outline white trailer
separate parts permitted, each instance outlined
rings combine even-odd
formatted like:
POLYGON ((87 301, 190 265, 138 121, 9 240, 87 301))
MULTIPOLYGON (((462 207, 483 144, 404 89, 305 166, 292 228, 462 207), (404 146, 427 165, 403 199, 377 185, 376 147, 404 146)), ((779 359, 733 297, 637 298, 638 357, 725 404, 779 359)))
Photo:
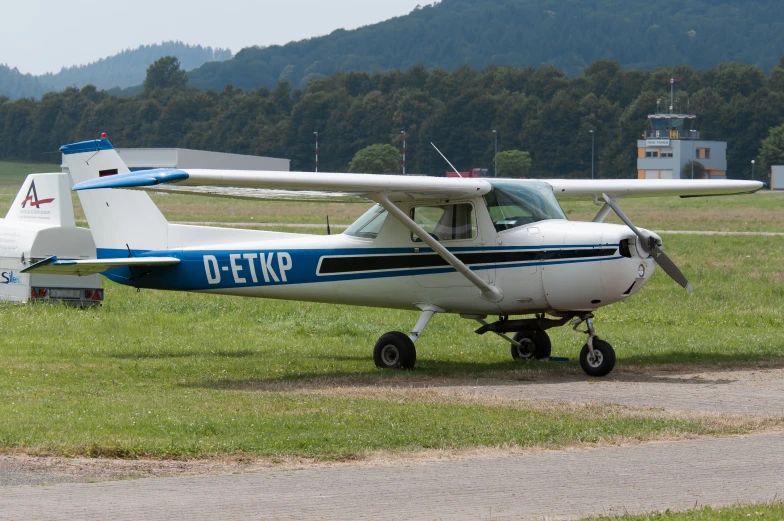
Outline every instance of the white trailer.
POLYGON ((27 302, 31 300, 61 300, 70 304, 83 306, 98 305, 103 299, 103 291, 99 274, 85 276, 61 275, 24 274, 20 271, 33 263, 54 256, 60 259, 79 259, 96 258, 96 247, 90 230, 76 227, 71 196, 71 184, 69 176, 64 173, 32 174, 27 177, 4 219, 0 219, 0 301, 27 302))

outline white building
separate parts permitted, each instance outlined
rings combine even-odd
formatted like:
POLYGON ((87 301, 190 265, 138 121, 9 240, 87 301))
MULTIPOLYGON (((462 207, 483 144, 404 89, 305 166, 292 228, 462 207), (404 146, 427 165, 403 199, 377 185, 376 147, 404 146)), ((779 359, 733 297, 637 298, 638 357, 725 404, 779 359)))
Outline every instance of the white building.
POLYGON ((784 190, 784 165, 775 165, 771 167, 770 188, 772 190, 784 190))
POLYGON ((700 132, 686 127, 691 125, 696 120, 696 115, 680 114, 649 114, 649 128, 645 133, 643 140, 638 140, 638 179, 668 179, 691 178, 690 171, 684 173, 683 168, 692 161, 700 162, 705 168, 704 178, 713 179, 726 179, 727 162, 726 157, 727 143, 723 141, 709 141, 700 139, 700 132))
POLYGON ((206 169, 244 170, 290 171, 290 159, 284 159, 226 153, 177 148, 117 148, 117 152, 131 171, 155 168, 183 168, 206 169))

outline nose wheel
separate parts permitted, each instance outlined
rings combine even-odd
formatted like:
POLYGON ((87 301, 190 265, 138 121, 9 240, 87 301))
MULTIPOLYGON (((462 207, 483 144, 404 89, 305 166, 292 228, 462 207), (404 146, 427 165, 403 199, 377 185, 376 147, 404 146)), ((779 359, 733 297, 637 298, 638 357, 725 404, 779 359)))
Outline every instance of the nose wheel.
POLYGON ((577 332, 582 332, 588 334, 588 339, 580 353, 580 364, 585 373, 590 376, 597 377, 602 377, 608 375, 614 368, 616 361, 616 354, 611 344, 598 338, 595 332, 592 319, 594 315, 587 315, 576 319, 573 329, 577 332), (588 325, 586 330, 578 330, 579 325, 584 322, 588 325))

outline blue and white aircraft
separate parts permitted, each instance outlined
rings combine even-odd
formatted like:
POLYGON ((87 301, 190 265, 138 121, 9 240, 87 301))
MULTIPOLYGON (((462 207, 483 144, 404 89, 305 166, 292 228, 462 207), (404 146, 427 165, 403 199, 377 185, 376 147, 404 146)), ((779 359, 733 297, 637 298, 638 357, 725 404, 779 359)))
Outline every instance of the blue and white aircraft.
POLYGON ((510 343, 514 359, 549 359, 552 346, 545 330, 571 322, 575 330, 584 322, 588 338, 580 354, 581 367, 591 376, 606 376, 616 364, 613 347, 596 336, 592 320, 595 310, 636 294, 651 277, 657 264, 678 283, 691 291, 691 286, 673 262, 662 252, 660 236, 634 226, 617 205, 622 197, 714 195, 753 192, 763 187, 759 182, 694 180, 535 180, 443 178, 364 174, 160 169, 130 172, 106 138, 62 146, 64 170, 70 173, 97 246, 97 259, 83 260, 43 259, 23 271, 30 272, 83 275, 100 272, 113 281, 134 287, 419 310, 421 315, 409 334, 395 331, 382 335, 374 347, 374 361, 379 368, 413 368, 416 360, 415 343, 435 313, 454 313, 482 324, 477 333, 494 332, 510 343), (377 203, 342 234, 323 236, 170 224, 144 191, 130 189, 170 185, 330 192, 362 197, 377 203), (593 222, 568 221, 557 200, 568 198, 590 198, 602 206, 593 222), (613 210, 627 225, 604 224, 602 220, 613 210))

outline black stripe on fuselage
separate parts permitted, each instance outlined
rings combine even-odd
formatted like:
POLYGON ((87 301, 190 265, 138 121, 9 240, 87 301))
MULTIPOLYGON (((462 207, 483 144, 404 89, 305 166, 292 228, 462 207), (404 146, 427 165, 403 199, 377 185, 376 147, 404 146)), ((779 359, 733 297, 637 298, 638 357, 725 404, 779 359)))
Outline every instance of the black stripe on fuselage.
MULTIPOLYGON (((449 265, 443 258, 436 254, 426 254, 394 255, 376 255, 329 257, 322 258, 318 275, 332 275, 346 273, 408 269, 445 267, 449 265)), ((606 248, 602 249, 566 249, 535 251, 513 251, 462 253, 456 254, 457 258, 466 265, 503 264, 511 263, 551 261, 610 256, 616 254, 617 248, 606 248)))

